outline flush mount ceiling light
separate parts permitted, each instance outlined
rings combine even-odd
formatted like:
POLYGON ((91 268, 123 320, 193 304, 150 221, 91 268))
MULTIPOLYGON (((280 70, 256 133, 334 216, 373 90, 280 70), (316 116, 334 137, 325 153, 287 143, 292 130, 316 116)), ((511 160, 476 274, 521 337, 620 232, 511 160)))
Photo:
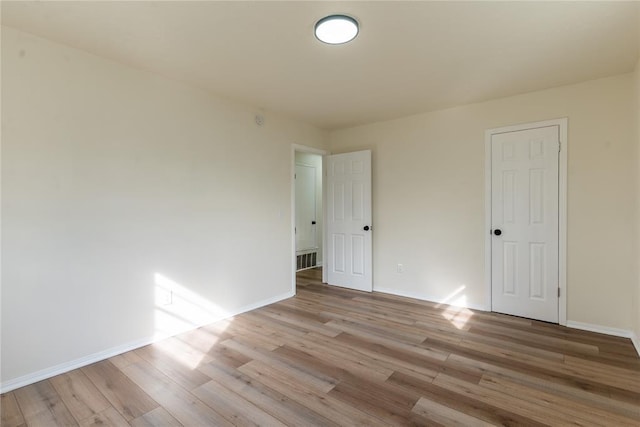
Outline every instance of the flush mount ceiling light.
POLYGON ((357 36, 359 29, 358 22, 353 18, 343 15, 330 15, 319 20, 315 26, 315 35, 318 40, 328 44, 341 44, 346 43, 352 40, 357 36))

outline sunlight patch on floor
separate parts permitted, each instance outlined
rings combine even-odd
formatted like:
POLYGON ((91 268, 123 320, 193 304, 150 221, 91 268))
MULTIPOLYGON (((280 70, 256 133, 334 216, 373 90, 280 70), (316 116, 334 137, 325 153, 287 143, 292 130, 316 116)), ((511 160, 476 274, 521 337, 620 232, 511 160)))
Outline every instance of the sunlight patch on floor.
POLYGON ((464 294, 455 300, 451 301, 451 304, 443 311, 442 316, 458 329, 465 329, 468 322, 473 315, 473 312, 467 308, 466 296, 464 294))
POLYGON ((230 322, 219 319, 230 318, 230 314, 217 305, 181 284, 159 273, 154 273, 155 291, 155 308, 154 312, 155 330, 155 348, 169 355, 175 360, 190 369, 194 369, 202 363, 206 362, 207 352, 218 342, 218 336, 204 329, 195 329, 216 322, 216 331, 223 332, 230 322), (181 333, 192 334, 198 344, 198 349, 177 337, 163 340, 165 338, 172 337, 181 333))
POLYGON ((458 329, 464 329, 469 319, 473 316, 473 312, 469 310, 466 296, 462 292, 466 289, 466 285, 462 285, 455 290, 440 301, 435 307, 439 309, 443 309, 442 316, 458 329))

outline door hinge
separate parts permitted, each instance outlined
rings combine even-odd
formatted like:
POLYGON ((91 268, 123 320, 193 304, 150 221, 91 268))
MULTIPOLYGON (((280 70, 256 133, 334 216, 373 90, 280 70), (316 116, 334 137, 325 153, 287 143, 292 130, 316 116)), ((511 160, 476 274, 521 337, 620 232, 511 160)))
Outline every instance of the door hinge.
POLYGON ((559 143, 558 152, 561 152, 561 141, 559 141, 558 145, 559 143))
POLYGON ((559 298, 561 294, 561 290, 559 287, 558 289, 558 296, 559 298))

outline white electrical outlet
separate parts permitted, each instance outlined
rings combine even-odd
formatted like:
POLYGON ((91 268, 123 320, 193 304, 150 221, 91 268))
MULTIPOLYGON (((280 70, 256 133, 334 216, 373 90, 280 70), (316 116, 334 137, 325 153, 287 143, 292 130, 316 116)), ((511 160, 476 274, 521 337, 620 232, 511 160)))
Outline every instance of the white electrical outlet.
POLYGON ((402 273, 404 272, 404 268, 403 264, 397 264, 397 273, 402 273))

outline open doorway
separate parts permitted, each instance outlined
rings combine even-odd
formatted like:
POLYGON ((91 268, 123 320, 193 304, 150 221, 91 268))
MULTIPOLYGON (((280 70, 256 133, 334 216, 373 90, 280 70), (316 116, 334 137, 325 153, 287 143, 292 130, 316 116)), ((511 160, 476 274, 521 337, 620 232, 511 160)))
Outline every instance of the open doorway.
POLYGON ((297 277, 309 275, 322 277, 322 269, 324 254, 324 229, 323 182, 323 161, 324 151, 302 146, 294 146, 293 153, 292 217, 293 245, 294 251, 293 258, 293 291, 295 292, 297 277))
POLYGON ((322 156, 314 153, 295 152, 295 225, 296 247, 296 272, 322 266, 322 228, 323 224, 322 203, 322 156))

